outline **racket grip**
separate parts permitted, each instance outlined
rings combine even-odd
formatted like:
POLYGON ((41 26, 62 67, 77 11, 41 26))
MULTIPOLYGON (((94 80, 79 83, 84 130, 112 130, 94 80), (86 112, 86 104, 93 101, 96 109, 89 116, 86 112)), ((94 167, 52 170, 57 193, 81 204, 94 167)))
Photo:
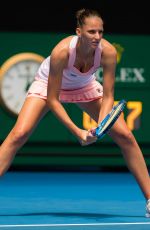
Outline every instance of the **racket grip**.
POLYGON ((97 136, 96 131, 97 128, 96 128, 92 130, 90 130, 90 131, 93 136, 97 136))

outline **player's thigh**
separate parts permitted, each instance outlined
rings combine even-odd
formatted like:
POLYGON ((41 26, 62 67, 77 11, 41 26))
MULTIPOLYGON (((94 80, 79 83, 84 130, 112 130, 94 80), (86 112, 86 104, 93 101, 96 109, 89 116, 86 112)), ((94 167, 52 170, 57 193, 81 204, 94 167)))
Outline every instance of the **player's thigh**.
POLYGON ((119 144, 133 139, 133 135, 129 128, 127 126, 126 122, 125 122, 123 113, 122 113, 113 126, 108 133, 108 134, 115 142, 119 144))
POLYGON ((102 99, 98 99, 90 102, 86 102, 76 103, 79 108, 87 113, 91 118, 97 122, 98 122, 100 111, 102 99))
POLYGON ((38 123, 41 119, 47 112, 49 110, 46 104, 46 100, 34 97, 30 97, 26 99, 22 108, 19 114, 16 124, 14 128, 26 131, 31 131, 38 123))

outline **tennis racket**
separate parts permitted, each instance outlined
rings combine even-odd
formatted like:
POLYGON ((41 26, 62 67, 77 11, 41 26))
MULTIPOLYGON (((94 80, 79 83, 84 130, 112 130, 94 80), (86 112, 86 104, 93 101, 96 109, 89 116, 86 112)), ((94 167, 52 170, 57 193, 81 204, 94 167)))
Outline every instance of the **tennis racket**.
POLYGON ((98 139, 101 139, 110 129, 114 124, 115 122, 118 118, 125 107, 126 103, 127 102, 123 99, 120 101, 114 106, 113 107, 111 111, 102 121, 94 131, 94 135, 98 137, 98 139))

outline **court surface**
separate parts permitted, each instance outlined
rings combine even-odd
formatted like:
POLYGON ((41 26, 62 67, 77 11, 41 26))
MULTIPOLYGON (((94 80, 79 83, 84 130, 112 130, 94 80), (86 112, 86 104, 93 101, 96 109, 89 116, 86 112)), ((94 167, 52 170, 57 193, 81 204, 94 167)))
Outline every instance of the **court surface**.
POLYGON ((150 229, 150 219, 145 217, 145 200, 139 188, 131 174, 127 172, 117 172, 113 173, 107 172, 7 172, 0 180, 0 229, 7 230, 15 229, 20 230, 74 230, 121 230, 126 230, 133 229, 139 230, 150 229))

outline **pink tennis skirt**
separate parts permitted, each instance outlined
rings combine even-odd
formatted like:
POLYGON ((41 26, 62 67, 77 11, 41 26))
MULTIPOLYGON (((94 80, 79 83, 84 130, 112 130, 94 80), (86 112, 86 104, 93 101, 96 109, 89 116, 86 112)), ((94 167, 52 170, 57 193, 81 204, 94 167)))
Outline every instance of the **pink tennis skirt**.
MULTIPOLYGON (((95 80, 93 81, 85 87, 79 89, 69 90, 63 90, 61 89, 59 98, 61 102, 68 103, 87 102, 95 100, 102 97, 103 95, 103 88, 101 84, 97 81, 95 80)), ((47 98, 47 82, 46 82, 39 80, 35 80, 31 85, 27 93, 27 97, 38 97, 46 100, 47 98)))

